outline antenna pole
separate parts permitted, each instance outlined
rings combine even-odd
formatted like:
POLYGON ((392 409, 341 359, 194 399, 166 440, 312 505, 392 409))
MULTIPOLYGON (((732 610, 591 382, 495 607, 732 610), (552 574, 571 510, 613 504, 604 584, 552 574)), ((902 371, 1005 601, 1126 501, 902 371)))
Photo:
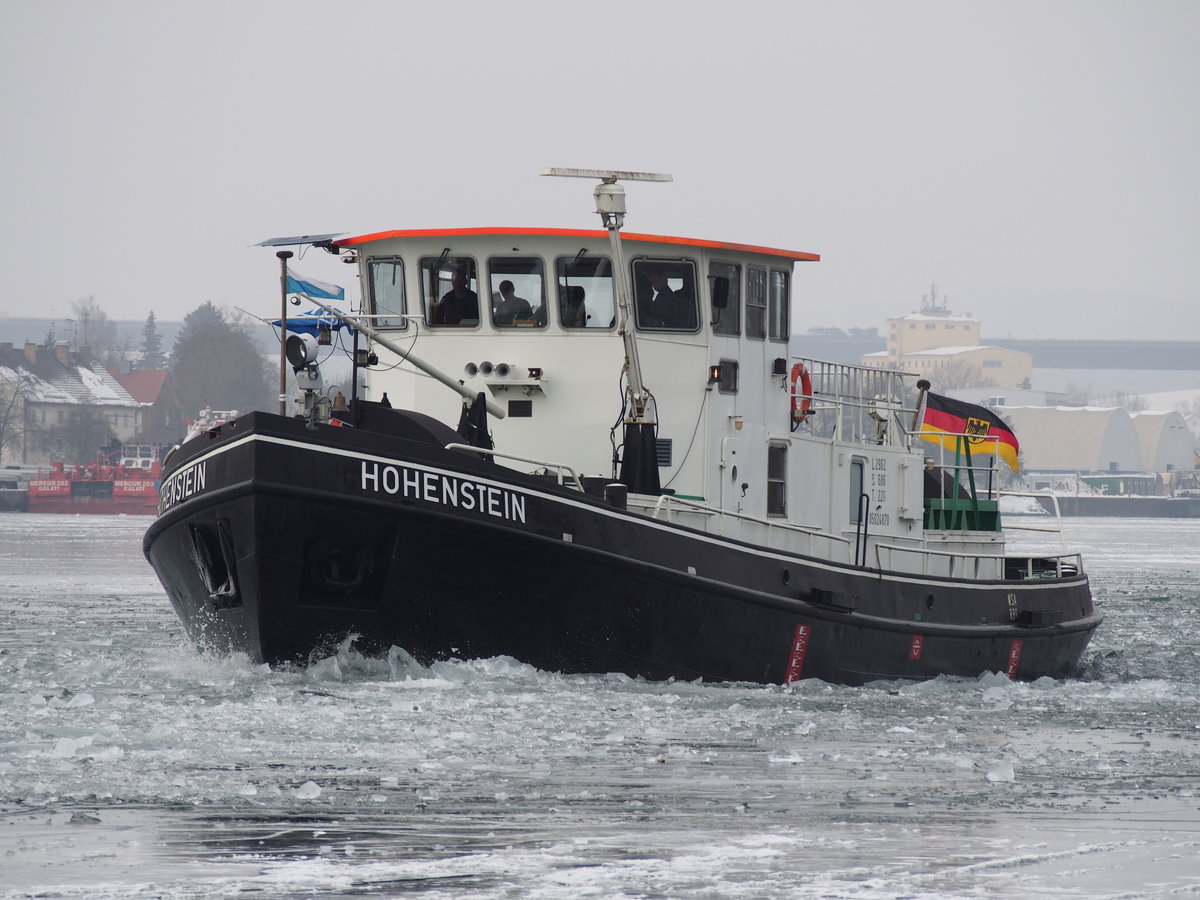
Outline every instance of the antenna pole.
POLYGON ((286 416, 286 376, 287 306, 287 260, 293 256, 293 251, 281 250, 276 255, 280 259, 281 267, 280 285, 281 291, 281 316, 279 390, 279 415, 286 416))
POLYGON ((625 192, 618 180, 670 182, 674 179, 668 174, 607 170, 549 168, 542 170, 541 174, 570 177, 598 178, 601 182, 594 190, 596 209, 608 233, 614 260, 617 301, 619 313, 618 330, 624 344, 627 388, 630 399, 630 412, 625 422, 633 424, 653 424, 654 418, 649 412, 649 394, 643 383, 636 341, 631 322, 632 305, 620 233, 626 211, 625 192))
POLYGON ((917 384, 919 392, 916 404, 911 431, 916 432, 918 425, 921 421, 923 408, 927 393, 931 387, 931 383, 925 379, 920 379, 917 384))
POLYGON ((631 302, 620 232, 625 212, 625 193, 623 187, 613 179, 605 179, 594 191, 597 210, 608 233, 616 274, 617 301, 619 310, 618 333, 623 340, 625 352, 627 385, 630 396, 630 412, 627 422, 642 423, 652 421, 647 418, 648 396, 642 380, 638 350, 631 323, 631 302))

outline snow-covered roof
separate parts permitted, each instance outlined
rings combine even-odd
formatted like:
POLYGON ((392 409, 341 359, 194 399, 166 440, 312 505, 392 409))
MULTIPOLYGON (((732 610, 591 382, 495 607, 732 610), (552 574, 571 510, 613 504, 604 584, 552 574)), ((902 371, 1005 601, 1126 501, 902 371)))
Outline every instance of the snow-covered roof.
POLYGON ((1010 423, 1020 443, 1026 467, 1032 470, 1063 471, 1142 471, 1142 452, 1131 418, 1124 409, 1117 407, 1035 407, 1005 406, 998 410, 1005 420, 1010 423))
POLYGON ((59 360, 56 353, 38 347, 36 362, 31 364, 23 349, 17 349, 6 344, 0 351, 0 379, 12 385, 22 381, 22 389, 27 403, 104 406, 138 407, 142 405, 126 391, 108 371, 98 364, 87 365, 75 354, 69 354, 66 364, 59 360))
POLYGON ((1177 411, 1165 412, 1133 412, 1131 416, 1142 452, 1143 468, 1147 471, 1157 472, 1188 469, 1193 466, 1195 447, 1193 437, 1182 414, 1177 411))
POLYGON ((898 317, 894 317, 898 320, 905 321, 938 321, 949 322, 978 323, 979 320, 968 314, 935 314, 920 312, 914 312, 898 317))
POLYGON ((1007 353, 1017 352, 989 345, 952 345, 905 352, 905 357, 928 356, 946 356, 959 355, 965 353, 984 351, 1007 353))

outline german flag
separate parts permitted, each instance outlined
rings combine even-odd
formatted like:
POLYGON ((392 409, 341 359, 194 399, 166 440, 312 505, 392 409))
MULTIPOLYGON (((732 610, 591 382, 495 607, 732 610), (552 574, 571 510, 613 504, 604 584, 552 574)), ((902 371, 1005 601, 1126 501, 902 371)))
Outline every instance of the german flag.
POLYGON ((1019 470, 1018 458, 1019 444, 1014 434, 998 415, 986 408, 928 392, 925 396, 925 408, 920 437, 950 450, 955 450, 959 436, 965 436, 971 454, 998 454, 1015 472, 1019 470))

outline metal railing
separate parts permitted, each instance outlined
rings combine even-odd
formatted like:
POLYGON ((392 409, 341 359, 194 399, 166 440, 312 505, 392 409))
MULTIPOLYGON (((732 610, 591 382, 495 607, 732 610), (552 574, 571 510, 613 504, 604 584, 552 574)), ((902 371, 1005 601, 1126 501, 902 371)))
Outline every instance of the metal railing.
POLYGON ((1007 496, 1028 497, 1037 499, 1047 497, 1052 501, 1054 522, 1053 526, 1014 524, 1006 524, 1006 529, 1049 533, 1057 533, 1059 537, 1060 550, 1062 554, 1066 555, 1066 545, 1062 525, 1062 519, 1057 496, 1050 492, 1000 491, 999 496, 1007 496))
POLYGON ((1020 569, 1026 579, 1037 578, 1038 574, 1049 570, 1039 568, 1036 564, 1052 565, 1052 569, 1057 577, 1061 577, 1070 569, 1069 575, 1082 572, 1082 556, 1078 553, 1049 556, 968 553, 959 551, 937 550, 926 547, 910 547, 881 543, 875 545, 877 568, 895 569, 894 564, 885 567, 882 551, 889 551, 889 564, 891 553, 907 553, 920 555, 924 563, 919 573, 923 575, 945 574, 951 577, 978 579, 989 576, 981 571, 981 565, 986 561, 998 564, 999 576, 991 576, 1004 578, 1011 562, 1022 561, 1020 569), (928 564, 931 557, 948 557, 947 573, 932 573, 928 564), (963 565, 956 565, 956 561, 961 561, 963 565))
POLYGON ((916 411, 903 406, 903 398, 912 392, 919 375, 897 370, 855 365, 794 356, 791 361, 802 363, 807 371, 811 387, 811 409, 800 426, 817 436, 843 441, 878 445, 905 446, 909 438, 909 429, 904 420, 911 422, 916 411))
POLYGON ((560 486, 566 485, 563 476, 564 472, 568 473, 575 485, 569 485, 583 493, 585 489, 582 480, 572 467, 568 465, 523 457, 461 443, 451 443, 444 446, 448 450, 462 450, 485 455, 490 457, 527 463, 544 469, 548 471, 555 470, 557 482, 560 486))
POLYGON ((791 550, 791 546, 776 545, 772 540, 773 535, 783 534, 803 536, 807 549, 801 552, 813 553, 813 539, 819 539, 848 546, 853 542, 846 538, 823 531, 818 526, 808 526, 777 520, 770 520, 748 514, 721 509, 701 502, 689 500, 670 495, 661 495, 653 507, 650 517, 670 522, 673 508, 677 506, 711 515, 717 519, 718 535, 726 536, 726 519, 732 519, 753 523, 763 527, 766 537, 763 545, 765 549, 791 550))

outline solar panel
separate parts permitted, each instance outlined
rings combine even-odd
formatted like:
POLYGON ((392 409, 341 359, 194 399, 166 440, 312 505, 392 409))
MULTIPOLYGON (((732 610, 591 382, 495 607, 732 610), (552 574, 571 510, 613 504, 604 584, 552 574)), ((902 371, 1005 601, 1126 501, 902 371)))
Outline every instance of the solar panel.
POLYGON ((254 245, 255 246, 266 247, 316 244, 332 240, 342 236, 346 232, 326 234, 295 236, 271 238, 254 245))

